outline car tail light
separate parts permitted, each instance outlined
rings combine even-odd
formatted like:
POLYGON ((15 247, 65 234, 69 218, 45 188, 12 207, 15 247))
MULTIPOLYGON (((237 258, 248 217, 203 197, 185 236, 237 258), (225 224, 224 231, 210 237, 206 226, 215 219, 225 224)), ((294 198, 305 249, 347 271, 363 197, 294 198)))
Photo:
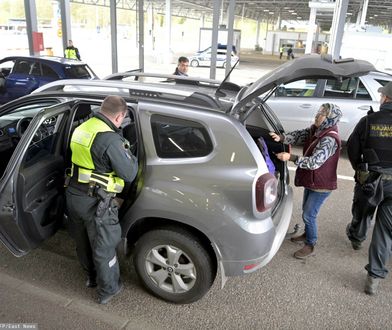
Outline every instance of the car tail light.
POLYGON ((277 197, 278 189, 277 191, 278 185, 277 179, 270 173, 266 173, 259 177, 256 183, 256 207, 259 212, 263 212, 272 207, 277 197))

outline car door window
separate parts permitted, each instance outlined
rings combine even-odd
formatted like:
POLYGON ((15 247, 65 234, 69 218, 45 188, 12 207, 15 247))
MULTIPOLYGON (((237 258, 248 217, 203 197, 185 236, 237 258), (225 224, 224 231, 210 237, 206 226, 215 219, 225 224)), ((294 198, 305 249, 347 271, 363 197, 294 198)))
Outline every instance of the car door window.
POLYGON ((42 75, 47 78, 51 78, 58 79, 59 77, 57 73, 50 67, 48 65, 42 64, 42 75))
POLYGON ((310 97, 314 96, 315 88, 316 90, 317 80, 313 79, 303 79, 305 80, 300 80, 292 82, 287 84, 283 84, 278 87, 275 93, 275 96, 280 97, 310 97))
POLYGON ((362 82, 363 81, 360 81, 358 87, 356 94, 355 93, 355 98, 357 99, 361 99, 372 100, 370 94, 367 89, 362 82))
POLYGON ((12 154, 19 142, 21 137, 28 126, 32 118, 42 109, 57 103, 54 101, 50 101, 46 102, 41 102, 20 106, 0 116, 0 176, 1 178, 8 164, 12 154))
POLYGON ((160 158, 179 158, 200 157, 208 155, 212 150, 213 145, 209 135, 205 127, 197 122, 170 117, 154 115, 151 120, 154 142, 157 154, 160 158))
POLYGON ((30 73, 28 74, 35 76, 41 76, 41 68, 40 63, 36 62, 35 62, 31 65, 30 69, 30 73))
POLYGON ((13 71, 13 73, 20 74, 28 75, 30 71, 31 64, 30 62, 25 60, 22 60, 17 62, 13 71))
POLYGON ((15 63, 15 61, 5 61, 0 63, 0 77, 7 77, 9 75, 13 68, 15 63))
POLYGON ((355 99, 355 98, 362 99, 371 99, 370 95, 366 88, 360 80, 356 77, 352 78, 346 78, 341 81, 333 79, 327 80, 326 83, 324 93, 324 97, 342 98, 346 98, 355 99))

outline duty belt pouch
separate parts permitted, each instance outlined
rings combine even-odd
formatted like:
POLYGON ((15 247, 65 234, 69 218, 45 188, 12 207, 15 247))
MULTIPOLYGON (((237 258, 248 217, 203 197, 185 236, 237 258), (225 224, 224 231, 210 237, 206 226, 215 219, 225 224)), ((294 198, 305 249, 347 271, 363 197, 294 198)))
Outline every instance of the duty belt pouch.
POLYGON ((361 185, 361 188, 364 195, 367 199, 367 203, 374 206, 378 206, 381 201, 382 201, 384 196, 383 193, 382 175, 380 173, 372 172, 371 172, 365 183, 361 185))

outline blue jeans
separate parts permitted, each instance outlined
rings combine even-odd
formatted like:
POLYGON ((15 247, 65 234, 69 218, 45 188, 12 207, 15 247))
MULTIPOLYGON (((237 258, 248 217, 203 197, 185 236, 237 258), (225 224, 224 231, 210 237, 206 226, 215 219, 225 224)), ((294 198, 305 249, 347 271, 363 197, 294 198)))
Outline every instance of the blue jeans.
POLYGON ((319 192, 315 191, 305 188, 304 190, 302 210, 303 212, 302 217, 305 225, 306 241, 306 245, 314 246, 316 243, 318 238, 317 231, 317 216, 321 207, 321 206, 330 194, 332 192, 319 192))

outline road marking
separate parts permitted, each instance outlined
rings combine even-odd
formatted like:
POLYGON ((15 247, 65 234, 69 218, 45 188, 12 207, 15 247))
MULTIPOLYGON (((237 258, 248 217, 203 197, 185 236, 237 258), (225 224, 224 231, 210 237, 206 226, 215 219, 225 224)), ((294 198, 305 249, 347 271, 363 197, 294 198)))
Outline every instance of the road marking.
MULTIPOLYGON (((350 176, 341 175, 337 175, 338 179, 346 180, 350 181, 354 181, 354 178, 350 176)), ((296 167, 292 167, 288 166, 288 169, 291 171, 296 171, 296 167)))

